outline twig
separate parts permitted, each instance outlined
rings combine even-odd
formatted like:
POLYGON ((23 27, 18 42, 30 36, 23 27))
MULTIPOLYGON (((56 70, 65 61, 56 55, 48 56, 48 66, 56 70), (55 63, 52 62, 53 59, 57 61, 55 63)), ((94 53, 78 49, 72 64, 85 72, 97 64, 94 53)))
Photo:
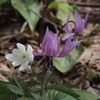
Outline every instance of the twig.
POLYGON ((66 25, 67 24, 63 25, 58 34, 59 37, 61 33, 61 32, 66 25))
POLYGON ((39 66, 41 62, 44 62, 42 61, 46 58, 44 57, 42 57, 38 62, 36 65, 37 68, 39 66))
POLYGON ((14 34, 9 36, 9 35, 5 37, 2 37, 0 40, 0 42, 6 40, 10 39, 11 38, 15 37, 19 34, 23 33, 25 28, 27 24, 27 22, 24 22, 24 23, 21 28, 19 32, 17 32, 14 34))
POLYGON ((67 2, 71 5, 75 5, 83 7, 89 7, 100 8, 100 4, 98 3, 88 3, 76 2, 69 2, 69 1, 67 2))
MULTIPOLYGON (((41 26, 39 30, 41 32, 42 32, 42 31, 44 24, 44 18, 49 4, 49 0, 48 1, 42 0, 44 1, 43 4, 44 2, 42 14, 41 26)), ((40 44, 42 35, 40 32, 39 37, 38 45, 40 46, 40 44)))
POLYGON ((19 32, 22 33, 24 32, 25 28, 27 25, 28 24, 27 21, 25 21, 21 28, 19 32))
MULTIPOLYGON (((98 12, 96 11, 92 11, 88 13, 91 15, 97 16, 95 17, 97 18, 98 17, 99 19, 100 14, 99 10, 98 12)), ((80 10, 81 13, 86 14, 87 12, 88 11, 80 10)))

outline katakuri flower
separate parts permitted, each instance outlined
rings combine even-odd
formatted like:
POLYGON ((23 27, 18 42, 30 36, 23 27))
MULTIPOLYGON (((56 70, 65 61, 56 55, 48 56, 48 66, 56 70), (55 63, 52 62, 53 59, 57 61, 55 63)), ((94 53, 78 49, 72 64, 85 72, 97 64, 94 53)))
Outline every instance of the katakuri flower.
POLYGON ((31 46, 29 44, 26 51, 26 49, 24 45, 20 43, 17 43, 17 45, 18 49, 14 49, 13 48, 12 53, 8 54, 5 55, 6 59, 10 61, 11 61, 13 66, 19 66, 20 64, 19 70, 22 70, 27 69, 29 63, 33 61, 34 59, 33 50, 31 46))
POLYGON ((73 34, 82 34, 83 31, 86 25, 89 14, 88 12, 85 17, 86 18, 81 19, 81 18, 77 11, 75 9, 74 16, 74 21, 70 21, 70 13, 68 16, 66 23, 63 23, 64 29, 68 34, 64 36, 62 40, 68 39, 68 37, 69 37, 73 34), (74 24, 74 28, 73 28, 68 24, 71 22, 75 23, 74 24))
POLYGON ((60 50, 60 43, 58 38, 58 34, 54 34, 51 30, 50 32, 47 26, 46 33, 42 42, 42 53, 33 52, 34 55, 37 56, 45 56, 60 57, 64 57, 77 46, 80 42, 81 41, 71 41, 72 37, 69 37, 64 46, 62 50, 60 50))

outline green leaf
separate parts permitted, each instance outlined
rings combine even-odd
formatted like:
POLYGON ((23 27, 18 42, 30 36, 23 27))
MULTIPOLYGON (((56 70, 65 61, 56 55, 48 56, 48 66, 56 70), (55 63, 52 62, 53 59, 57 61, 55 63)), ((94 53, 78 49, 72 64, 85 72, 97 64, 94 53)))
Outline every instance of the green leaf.
POLYGON ((16 94, 23 95, 24 94, 22 90, 18 87, 13 85, 8 84, 7 86, 9 89, 11 91, 16 94))
POLYGON ((44 76, 43 73, 35 73, 35 75, 41 86, 45 85, 53 79, 56 74, 53 72, 46 72, 46 74, 44 76))
POLYGON ((53 64, 55 65, 56 69, 63 73, 64 73, 70 70, 76 62, 81 55, 83 53, 84 49, 82 45, 81 45, 77 47, 77 50, 75 49, 71 52, 65 57, 61 58, 53 58, 53 64))
POLYGON ((26 82, 28 87, 37 86, 39 83, 38 82, 33 80, 30 80, 26 82))
POLYGON ((0 0, 0 7, 5 8, 12 8, 11 5, 11 1, 9 0, 0 0))
POLYGON ((46 72, 46 73, 43 78, 43 84, 47 84, 49 82, 55 77, 55 73, 51 72, 46 72))
POLYGON ((29 88, 29 92, 31 93, 38 92, 42 90, 41 88, 31 87, 33 88, 29 88))
POLYGON ((26 96, 24 100, 42 100, 41 96, 39 95, 41 94, 35 93, 30 93, 30 95, 26 96))
POLYGON ((6 2, 9 0, 0 0, 0 6, 6 2))
POLYGON ((15 100, 26 100, 22 97, 17 99, 15 100))
POLYGON ((76 99, 80 96, 76 93, 75 92, 73 89, 73 87, 69 85, 63 84, 58 84, 56 85, 51 85, 47 87, 47 89, 60 91, 61 92, 66 93, 66 94, 71 96, 76 99))
POLYGON ((42 73, 34 73, 41 86, 43 85, 42 73))
POLYGON ((66 21, 67 19, 68 14, 70 13, 71 17, 71 21, 72 20, 74 19, 73 14, 75 7, 74 6, 70 6, 68 3, 58 2, 52 2, 49 6, 50 8, 54 8, 57 9, 57 15, 56 13, 57 18, 61 20, 62 21, 66 21))
POLYGON ((32 100, 42 100, 41 96, 39 96, 41 95, 37 93, 36 95, 36 93, 32 93, 31 95, 35 98, 32 100))
POLYGON ((0 94, 3 93, 10 91, 9 90, 7 87, 7 85, 8 83, 0 80, 0 94))
POLYGON ((48 90, 50 91, 45 91, 43 94, 42 98, 44 99, 42 100, 78 100, 74 98, 62 92, 61 92, 54 90, 48 90))
POLYGON ((17 93, 13 92, 15 90, 11 88, 10 83, 11 82, 8 82, 0 81, 0 100, 9 100, 7 99, 12 98, 12 100, 15 100, 19 97, 16 97, 20 95, 18 95, 20 92, 19 89, 17 89, 15 88, 16 91, 19 92, 19 93, 15 94, 17 93), (15 99, 13 99, 13 98, 14 98, 15 99))
POLYGON ((78 89, 74 89, 75 92, 79 95, 80 95, 79 99, 82 100, 100 100, 100 96, 95 95, 87 91, 78 89))
POLYGON ((6 93, 4 94, 0 94, 0 100, 7 100, 9 97, 9 92, 8 94, 6 93))
POLYGON ((23 90, 26 90, 27 86, 27 83, 15 76, 10 77, 7 79, 9 79, 9 83, 18 87, 23 90))
POLYGON ((12 98, 13 95, 14 97, 15 98, 17 97, 11 92, 7 86, 9 83, 10 82, 6 82, 0 81, 0 100, 8 100, 8 98, 12 98))
POLYGON ((13 7, 26 19, 28 23, 31 30, 31 31, 35 31, 34 30, 39 19, 39 17, 34 13, 31 11, 33 10, 37 13, 39 13, 39 5, 37 1, 38 0, 11 0, 12 4, 13 7))

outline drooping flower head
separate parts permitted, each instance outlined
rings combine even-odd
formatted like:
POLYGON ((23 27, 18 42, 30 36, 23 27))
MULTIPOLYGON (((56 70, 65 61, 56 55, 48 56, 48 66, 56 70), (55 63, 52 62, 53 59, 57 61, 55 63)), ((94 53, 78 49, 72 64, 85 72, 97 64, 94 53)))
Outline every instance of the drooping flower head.
POLYGON ((58 34, 54 34, 51 30, 50 32, 47 26, 46 32, 44 38, 42 42, 42 53, 33 52, 34 55, 37 56, 45 56, 60 57, 64 57, 77 46, 80 42, 81 41, 71 41, 71 38, 73 37, 69 37, 64 46, 62 50, 60 50, 60 43, 58 38, 58 34))
POLYGON ((81 19, 81 18, 77 11, 75 9, 74 16, 74 21, 70 21, 70 13, 68 16, 66 23, 63 23, 64 27, 64 30, 69 34, 65 36, 64 36, 63 40, 67 39, 70 35, 74 33, 75 34, 82 34, 83 31, 86 25, 89 14, 88 12, 85 17, 86 18, 81 19), (69 22, 73 22, 74 24, 74 28, 72 28, 69 24, 69 22))
POLYGON ((74 32, 77 33, 81 34, 81 33, 84 29, 86 25, 89 13, 86 14, 85 18, 81 19, 81 18, 77 11, 75 10, 74 16, 75 18, 75 23, 74 32))
POLYGON ((64 24, 66 24, 65 27, 65 31, 70 32, 68 33, 72 33, 81 34, 81 33, 84 29, 86 25, 89 14, 88 12, 85 17, 86 18, 81 19, 81 18, 78 12, 75 10, 74 15, 74 26, 73 30, 69 24, 70 20, 70 14, 68 15, 67 22, 64 24))
POLYGON ((7 60, 11 61, 13 66, 19 66, 20 64, 20 68, 18 69, 22 70, 26 69, 28 66, 28 64, 34 60, 34 55, 32 54, 33 52, 33 50, 31 46, 29 44, 26 51, 26 48, 24 47, 25 46, 20 43, 17 43, 17 45, 18 49, 14 49, 13 48, 12 53, 8 54, 5 55, 7 56, 5 56, 7 60))

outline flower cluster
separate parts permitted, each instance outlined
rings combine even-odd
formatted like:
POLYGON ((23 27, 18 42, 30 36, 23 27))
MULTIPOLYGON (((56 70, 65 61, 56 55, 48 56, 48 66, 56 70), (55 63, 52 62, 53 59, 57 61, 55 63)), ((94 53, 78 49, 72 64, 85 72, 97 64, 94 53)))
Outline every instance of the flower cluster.
POLYGON ((51 31, 50 32, 47 26, 46 33, 42 42, 42 53, 33 52, 34 55, 37 56, 45 56, 60 57, 64 57, 77 46, 80 42, 81 41, 71 41, 72 37, 69 37, 64 46, 62 50, 60 50, 60 43, 58 38, 58 34, 56 34, 51 31))
POLYGON ((78 13, 76 10, 74 14, 75 19, 74 24, 74 28, 73 28, 69 25, 70 19, 70 13, 68 16, 66 23, 63 23, 64 27, 65 30, 68 34, 63 37, 62 40, 66 40, 65 44, 63 48, 64 49, 60 49, 60 42, 58 36, 58 34, 52 32, 52 30, 51 32, 47 26, 46 31, 44 38, 42 42, 42 53, 35 52, 34 53, 32 48, 29 44, 27 50, 25 49, 24 45, 23 45, 19 43, 17 43, 17 45, 18 49, 14 49, 11 54, 7 54, 6 57, 9 61, 12 61, 12 65, 15 66, 19 66, 20 64, 20 70, 23 70, 27 68, 28 64, 34 60, 34 56, 43 56, 58 57, 64 57, 70 53, 70 51, 71 51, 81 42, 76 40, 72 41, 73 36, 76 34, 82 34, 80 33, 84 30, 88 17, 89 14, 87 13, 84 19, 81 19, 81 18, 78 13))

